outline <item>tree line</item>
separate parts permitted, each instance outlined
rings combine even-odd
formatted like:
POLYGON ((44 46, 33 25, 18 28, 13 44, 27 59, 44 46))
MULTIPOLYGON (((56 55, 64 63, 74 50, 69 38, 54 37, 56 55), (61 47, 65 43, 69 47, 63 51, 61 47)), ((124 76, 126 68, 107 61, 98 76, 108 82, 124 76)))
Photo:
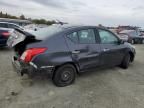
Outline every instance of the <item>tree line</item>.
POLYGON ((0 18, 4 18, 17 19, 26 20, 30 20, 32 22, 36 24, 42 24, 51 25, 56 23, 56 21, 52 20, 53 21, 42 19, 38 19, 26 18, 23 14, 18 17, 18 16, 11 15, 7 13, 3 13, 1 10, 0 14, 0 18))

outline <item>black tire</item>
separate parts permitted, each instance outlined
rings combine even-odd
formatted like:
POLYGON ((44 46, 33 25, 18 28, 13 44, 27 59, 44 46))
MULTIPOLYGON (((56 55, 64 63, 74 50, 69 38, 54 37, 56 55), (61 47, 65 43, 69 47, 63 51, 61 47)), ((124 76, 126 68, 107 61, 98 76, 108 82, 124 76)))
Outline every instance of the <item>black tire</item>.
POLYGON ((121 64, 121 66, 123 69, 127 69, 129 67, 130 61, 130 54, 128 54, 130 53, 126 54, 121 64))
POLYGON ((53 82, 56 86, 61 87, 67 86, 71 84, 75 81, 76 71, 75 67, 73 65, 67 64, 68 65, 64 65, 58 68, 55 72, 52 81, 53 79, 53 82))

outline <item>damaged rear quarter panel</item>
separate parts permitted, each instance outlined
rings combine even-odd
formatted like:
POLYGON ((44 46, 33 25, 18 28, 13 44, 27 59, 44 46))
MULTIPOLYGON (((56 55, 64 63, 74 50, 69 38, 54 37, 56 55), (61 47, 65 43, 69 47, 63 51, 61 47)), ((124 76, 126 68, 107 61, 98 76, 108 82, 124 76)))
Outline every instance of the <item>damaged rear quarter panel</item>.
POLYGON ((45 40, 37 43, 29 44, 27 47, 27 49, 32 48, 38 48, 42 47, 47 48, 46 52, 43 53, 36 56, 32 59, 32 62, 36 64, 39 68, 45 66, 57 66, 67 62, 72 62, 71 53, 68 48, 66 44, 65 40, 63 36, 63 34, 59 34, 61 35, 56 35, 52 36, 45 40))

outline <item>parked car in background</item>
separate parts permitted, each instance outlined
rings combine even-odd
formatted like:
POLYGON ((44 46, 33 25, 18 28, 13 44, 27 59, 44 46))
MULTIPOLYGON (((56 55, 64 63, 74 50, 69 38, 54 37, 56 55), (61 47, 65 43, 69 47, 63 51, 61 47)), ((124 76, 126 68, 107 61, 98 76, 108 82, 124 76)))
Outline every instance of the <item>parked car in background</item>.
POLYGON ((56 86, 61 86, 61 87, 69 85, 73 83, 76 77, 76 73, 81 73, 93 69, 98 68, 102 68, 114 66, 120 66, 125 69, 128 69, 129 63, 134 61, 135 55, 135 48, 131 44, 125 43, 118 38, 115 34, 108 30, 103 28, 92 26, 82 26, 60 25, 58 26, 51 26, 37 31, 32 34, 19 30, 15 30, 9 38, 7 42, 8 46, 14 48, 15 54, 13 57, 12 62, 14 67, 20 75, 27 74, 30 76, 38 75, 43 73, 47 73, 52 79, 52 80, 56 86))
POLYGON ((134 30, 124 30, 118 33, 120 34, 118 35, 123 36, 128 36, 128 42, 132 43, 133 44, 143 44, 144 42, 144 37, 142 36, 141 35, 141 34, 134 30))
POLYGON ((144 31, 142 30, 140 32, 142 37, 143 35, 144 37, 144 31))
POLYGON ((25 31, 26 31, 30 32, 28 31, 32 32, 30 31, 36 31, 42 28, 48 27, 48 25, 44 24, 30 24, 25 26, 24 27, 25 31))
POLYGON ((125 42, 131 43, 132 42, 131 37, 130 39, 128 35, 124 33, 125 34, 121 33, 116 35, 120 36, 118 37, 121 39, 125 42))
POLYGON ((108 29, 111 31, 115 34, 122 40, 125 42, 131 43, 131 40, 129 40, 129 36, 126 34, 120 33, 120 35, 117 31, 117 29, 108 29))
POLYGON ((0 29, 0 47, 2 47, 6 46, 6 44, 7 40, 10 35, 11 31, 11 29, 1 28, 0 29))
POLYGON ((19 29, 23 30, 24 29, 20 26, 13 23, 4 22, 0 22, 0 27, 3 28, 18 29, 19 29))

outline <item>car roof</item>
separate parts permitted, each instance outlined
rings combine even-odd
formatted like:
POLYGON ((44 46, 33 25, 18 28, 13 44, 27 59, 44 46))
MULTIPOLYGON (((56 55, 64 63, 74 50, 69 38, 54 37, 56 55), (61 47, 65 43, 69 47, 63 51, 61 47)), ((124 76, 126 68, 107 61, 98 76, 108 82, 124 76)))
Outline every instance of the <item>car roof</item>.
POLYGON ((65 30, 68 29, 82 28, 96 28, 109 30, 104 27, 95 26, 87 25, 75 25, 65 24, 63 25, 54 25, 61 28, 65 30))

